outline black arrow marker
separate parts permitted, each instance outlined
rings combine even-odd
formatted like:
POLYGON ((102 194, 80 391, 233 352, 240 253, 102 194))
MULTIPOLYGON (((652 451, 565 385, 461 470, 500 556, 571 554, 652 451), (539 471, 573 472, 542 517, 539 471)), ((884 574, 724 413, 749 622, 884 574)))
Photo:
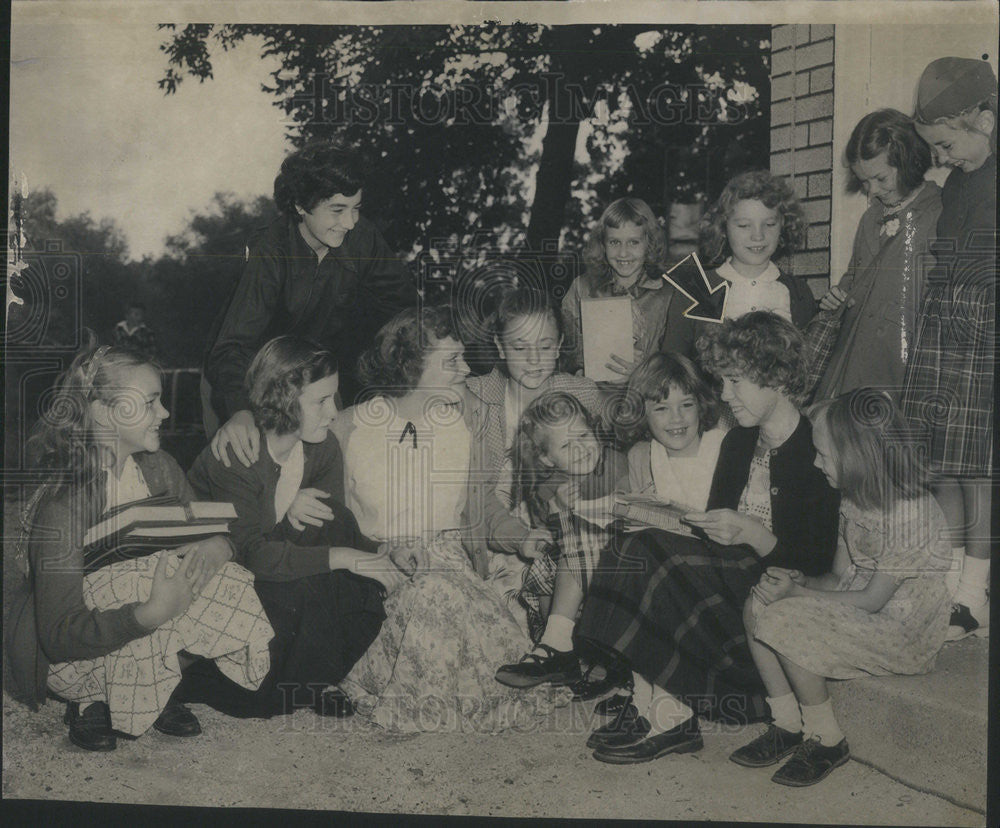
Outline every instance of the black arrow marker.
POLYGON ((696 252, 692 252, 661 276, 693 303, 682 313, 685 318, 714 323, 721 323, 724 317, 729 284, 719 276, 719 283, 713 286, 698 257, 696 252))

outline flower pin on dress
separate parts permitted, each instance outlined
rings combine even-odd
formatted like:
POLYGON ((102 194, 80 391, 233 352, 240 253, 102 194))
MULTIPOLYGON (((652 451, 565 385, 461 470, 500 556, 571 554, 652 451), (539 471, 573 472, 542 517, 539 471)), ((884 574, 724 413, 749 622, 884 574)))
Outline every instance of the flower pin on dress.
POLYGON ((890 238, 894 237, 898 232, 900 228, 900 222, 897 215, 894 215, 884 220, 880 229, 880 234, 883 234, 890 238))

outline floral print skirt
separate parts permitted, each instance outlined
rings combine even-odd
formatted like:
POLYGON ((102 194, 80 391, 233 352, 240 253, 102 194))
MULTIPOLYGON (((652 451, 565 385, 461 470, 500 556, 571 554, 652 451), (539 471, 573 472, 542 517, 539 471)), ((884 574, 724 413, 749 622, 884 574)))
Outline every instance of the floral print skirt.
POLYGON ((532 721, 569 702, 570 690, 545 686, 528 691, 511 690, 495 681, 495 672, 500 665, 517 661, 530 647, 530 641, 499 591, 475 573, 456 533, 444 532, 428 545, 430 567, 389 595, 384 604, 387 617, 377 638, 340 686, 356 701, 360 712, 385 730, 402 733, 452 731, 490 733, 529 726, 532 721))

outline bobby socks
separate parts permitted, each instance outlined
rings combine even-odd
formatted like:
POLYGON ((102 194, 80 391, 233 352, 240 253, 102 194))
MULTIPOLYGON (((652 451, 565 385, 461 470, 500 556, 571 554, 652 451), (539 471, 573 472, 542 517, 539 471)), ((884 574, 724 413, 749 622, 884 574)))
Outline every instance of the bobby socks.
POLYGON ((986 603, 986 589, 988 588, 990 564, 990 559, 978 559, 965 554, 964 558, 961 575, 954 597, 956 603, 963 604, 971 610, 981 609, 986 603))
POLYGON ((550 614, 547 620, 545 629, 539 642, 561 652, 568 652, 573 650, 572 635, 575 625, 573 620, 557 614, 550 614))
POLYGON ((798 701, 793 691, 778 697, 765 697, 771 711, 772 717, 776 726, 786 731, 797 733, 802 731, 802 717, 798 701))
POLYGON ((663 689, 645 680, 642 676, 633 672, 633 703, 641 716, 645 717, 651 726, 650 736, 659 734, 675 728, 693 717, 693 710, 688 706, 663 689))
POLYGON ((805 738, 817 737, 822 745, 829 747, 836 746, 845 737, 840 729, 833 712, 831 699, 828 698, 824 703, 811 706, 801 705, 802 729, 805 738))

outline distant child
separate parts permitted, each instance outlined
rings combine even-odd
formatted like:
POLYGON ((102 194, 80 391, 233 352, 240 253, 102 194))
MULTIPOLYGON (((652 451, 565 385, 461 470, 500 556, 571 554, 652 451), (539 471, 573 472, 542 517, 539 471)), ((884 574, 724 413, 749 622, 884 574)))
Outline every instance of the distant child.
POLYGON ((682 355, 667 353, 650 356, 635 371, 629 381, 628 399, 637 419, 642 417, 638 432, 639 439, 628 452, 629 491, 635 493, 653 493, 665 501, 689 507, 689 511, 703 512, 706 508, 709 492, 725 430, 718 427, 720 403, 718 394, 692 362, 682 355))
POLYGON ((13 683, 33 706, 45 701, 47 691, 66 701, 70 742, 88 751, 114 751, 119 733, 137 737, 151 727, 168 736, 191 737, 202 732, 196 716, 182 703, 181 678, 196 656, 215 660, 224 675, 250 691, 258 686, 269 669, 268 643, 274 633, 255 592, 253 575, 232 561, 234 551, 228 539, 218 535, 174 549, 85 570, 84 533, 115 507, 162 494, 188 504, 195 497, 176 461, 160 449, 160 426, 168 414, 161 402, 161 375, 142 353, 127 348, 103 346, 78 356, 61 379, 29 446, 51 476, 31 501, 25 552, 28 576, 5 624, 6 655, 11 665, 13 683))
POLYGON ((572 639, 576 616, 602 551, 611 538, 611 509, 614 489, 624 483, 625 465, 622 456, 600 441, 595 420, 573 396, 555 392, 539 398, 522 414, 513 449, 513 496, 534 527, 551 527, 555 541, 541 550, 526 553, 536 558, 527 573, 519 597, 528 612, 529 631, 537 646, 516 664, 503 665, 495 676, 505 685, 528 688, 545 682, 569 684, 581 677, 572 639))
POLYGON ((965 555, 954 598, 949 641, 972 635, 988 636, 991 496, 996 286, 996 207, 997 79, 988 62, 947 56, 928 64, 919 81, 915 119, 916 132, 930 145, 939 163, 953 167, 941 192, 942 210, 937 225, 937 266, 928 279, 916 341, 903 383, 902 409, 914 425, 929 424, 931 467, 936 476, 934 491, 953 531, 953 544, 965 555))
POLYGON ((587 270, 572 283, 563 300, 562 313, 566 338, 563 354, 563 368, 573 373, 583 367, 583 334, 581 322, 581 300, 615 296, 631 297, 633 349, 631 353, 613 355, 608 367, 625 381, 637 364, 653 353, 668 350, 690 355, 694 351, 695 325, 682 314, 691 303, 660 276, 669 268, 666 235, 647 203, 638 198, 622 198, 613 202, 604 212, 591 233, 584 252, 587 270))
POLYGON ((765 685, 773 721, 765 732, 730 756, 733 762, 749 767, 765 767, 792 756, 771 778, 779 784, 800 787, 815 784, 849 759, 849 747, 834 716, 826 680, 869 676, 925 673, 932 669, 948 627, 949 598, 944 578, 950 561, 943 514, 925 487, 918 446, 906 440, 906 424, 887 392, 864 388, 814 406, 811 411, 817 467, 842 494, 839 540, 831 573, 808 577, 796 570, 768 567, 746 603, 745 620, 754 661, 765 685))
POLYGON ((150 359, 156 359, 156 346, 155 335, 145 322, 145 304, 134 302, 128 305, 125 318, 117 323, 113 333, 113 345, 130 347, 142 353, 150 359))
POLYGON ((772 311, 802 329, 815 314, 816 302, 807 284, 782 272, 773 261, 774 256, 794 252, 805 240, 806 222, 801 206, 788 184, 765 170, 753 170, 738 175, 729 181, 717 201, 709 208, 701 222, 701 252, 703 265, 716 268, 713 274, 729 284, 724 318, 734 319, 752 311, 772 311))

